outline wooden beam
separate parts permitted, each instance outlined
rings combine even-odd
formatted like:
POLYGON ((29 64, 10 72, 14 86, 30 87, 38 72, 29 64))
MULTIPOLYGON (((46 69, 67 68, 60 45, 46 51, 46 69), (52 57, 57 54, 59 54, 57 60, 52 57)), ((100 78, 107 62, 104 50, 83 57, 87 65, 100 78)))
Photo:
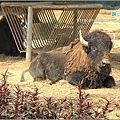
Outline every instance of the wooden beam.
POLYGON ((28 9, 28 20, 27 33, 27 42, 26 55, 26 61, 31 61, 31 51, 32 37, 32 27, 33 19, 32 21, 33 17, 33 12, 32 7, 29 6, 28 9))
POLYGON ((56 10, 71 9, 100 9, 104 6, 101 4, 87 4, 83 3, 85 4, 81 3, 77 4, 73 4, 62 2, 63 3, 59 2, 27 2, 29 3, 21 2, 3 2, 2 1, 1 6, 12 6, 10 7, 15 6, 15 7, 18 6, 22 6, 26 7, 31 6, 33 8, 49 9, 56 10))

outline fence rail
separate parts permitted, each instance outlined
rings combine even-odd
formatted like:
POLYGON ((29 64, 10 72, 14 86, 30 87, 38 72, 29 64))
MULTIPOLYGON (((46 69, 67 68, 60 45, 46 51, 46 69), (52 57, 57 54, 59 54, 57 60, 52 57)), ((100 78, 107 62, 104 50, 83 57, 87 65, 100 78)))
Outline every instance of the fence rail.
POLYGON ((33 15, 32 34, 32 46, 31 44, 32 49, 50 50, 56 48, 67 45, 76 38, 80 37, 79 36, 79 32, 80 28, 84 37, 89 31, 93 23, 96 18, 99 11, 102 7, 102 5, 100 4, 74 4, 74 5, 66 3, 61 3, 43 2, 35 3, 9 2, 4 2, 1 4, 2 10, 3 12, 6 17, 13 36, 18 49, 21 52, 26 52, 27 41, 27 37, 28 17, 28 6, 32 7, 33 11, 33 15), (57 19, 55 14, 55 10, 61 10, 62 12, 59 18, 60 19, 57 19))

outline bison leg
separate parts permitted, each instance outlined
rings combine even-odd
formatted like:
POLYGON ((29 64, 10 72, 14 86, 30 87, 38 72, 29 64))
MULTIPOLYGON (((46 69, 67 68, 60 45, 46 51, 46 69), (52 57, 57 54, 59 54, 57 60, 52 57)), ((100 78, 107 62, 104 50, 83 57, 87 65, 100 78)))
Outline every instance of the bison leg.
POLYGON ((108 76, 103 82, 103 86, 107 88, 112 88, 110 87, 116 86, 114 78, 112 76, 108 76))
POLYGON ((36 76, 32 78, 34 78, 34 82, 37 81, 46 80, 46 76, 45 71, 44 69, 40 69, 36 71, 36 76))
POLYGON ((46 76, 45 69, 42 64, 41 61, 38 61, 36 65, 36 61, 34 62, 30 65, 29 72, 32 77, 33 77, 34 81, 46 80, 46 76))
POLYGON ((83 89, 85 89, 87 87, 86 84, 86 78, 85 80, 84 76, 82 76, 81 72, 77 72, 79 71, 68 74, 66 78, 69 83, 73 85, 76 85, 81 84, 83 89))
POLYGON ((103 81, 102 80, 97 78, 93 78, 93 80, 87 80, 87 84, 88 88, 93 89, 102 88, 103 86, 103 81))
MULTIPOLYGON (((51 61, 53 62, 49 62, 46 67, 46 73, 47 77, 51 82, 51 84, 54 84, 60 80, 64 78, 64 74, 63 76, 64 72, 62 65, 61 67, 60 64, 55 61, 51 61)), ((58 59, 58 61, 59 61, 59 60, 58 59)))

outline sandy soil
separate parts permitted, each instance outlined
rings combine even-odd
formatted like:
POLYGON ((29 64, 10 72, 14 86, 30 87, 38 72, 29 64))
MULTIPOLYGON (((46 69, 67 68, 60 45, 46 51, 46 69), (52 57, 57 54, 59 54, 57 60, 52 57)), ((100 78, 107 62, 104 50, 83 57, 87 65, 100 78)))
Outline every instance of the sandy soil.
MULTIPOLYGON (((111 15, 111 11, 109 10, 101 10, 97 17, 97 18, 90 31, 92 31, 96 29, 99 29, 108 33, 115 33, 116 37, 116 43, 114 47, 111 52, 111 59, 112 71, 111 76, 112 74, 116 81, 116 86, 112 88, 93 89, 89 89, 83 90, 87 93, 90 93, 91 98, 92 98, 94 102, 99 101, 100 98, 105 97, 108 99, 113 100, 112 103, 111 109, 114 110, 110 113, 109 114, 109 118, 113 119, 120 119, 120 15, 115 18, 112 18, 111 15)), ((3 55, 0 55, 0 73, 4 73, 8 68, 8 78, 7 82, 12 86, 10 87, 14 87, 14 85, 18 84, 25 90, 32 90, 33 87, 36 86, 39 88, 40 96, 49 96, 47 97, 53 96, 57 98, 68 96, 73 97, 77 97, 77 88, 67 83, 67 81, 63 80, 62 80, 51 86, 49 80, 41 82, 33 82, 33 80, 29 73, 26 73, 25 76, 26 81, 24 82, 20 82, 20 79, 22 71, 29 67, 30 62, 25 61, 25 58, 15 57, 7 57, 3 55)), ((57 11, 56 14, 58 18, 60 13, 60 12, 57 11)))

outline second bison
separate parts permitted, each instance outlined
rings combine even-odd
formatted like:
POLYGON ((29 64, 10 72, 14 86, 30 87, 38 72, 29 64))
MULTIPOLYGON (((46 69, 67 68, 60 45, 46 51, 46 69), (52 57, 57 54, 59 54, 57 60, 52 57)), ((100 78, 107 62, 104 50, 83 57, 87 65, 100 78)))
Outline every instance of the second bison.
POLYGON ((62 47, 46 52, 44 52, 39 55, 32 61, 30 65, 29 70, 24 71, 21 78, 21 81, 24 81, 24 74, 26 71, 30 71, 29 72, 34 79, 34 81, 42 80, 46 80, 47 79, 51 80, 51 83, 54 83, 62 79, 68 80, 67 81, 71 84, 76 85, 80 83, 82 83, 82 88, 87 88, 85 87, 92 88, 111 87, 115 86, 115 82, 113 77, 111 75, 110 77, 111 70, 111 66, 109 58, 110 51, 112 47, 112 43, 111 39, 108 34, 105 33, 100 31, 94 31, 90 33, 83 38, 80 30, 80 38, 75 40, 74 42, 71 42, 69 46, 62 47))

